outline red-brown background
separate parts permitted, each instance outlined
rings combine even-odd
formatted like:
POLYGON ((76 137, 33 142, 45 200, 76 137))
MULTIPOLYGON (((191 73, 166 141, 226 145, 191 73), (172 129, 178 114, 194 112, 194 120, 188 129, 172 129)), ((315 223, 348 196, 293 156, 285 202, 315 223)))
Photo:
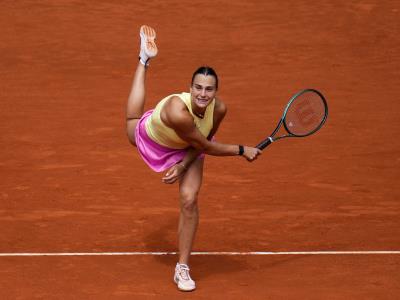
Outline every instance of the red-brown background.
MULTIPOLYGON (((177 186, 162 185, 159 175, 148 169, 128 142, 125 134, 124 111, 138 52, 138 29, 142 23, 156 27, 160 52, 149 68, 147 109, 166 95, 188 89, 192 72, 201 64, 213 65, 220 77, 220 96, 228 105, 229 113, 217 137, 221 141, 254 145, 274 128, 286 102, 299 89, 311 87, 321 90, 327 97, 330 107, 329 121, 320 133, 307 139, 288 140, 273 144, 253 165, 240 158, 207 157, 204 184, 200 195, 201 219, 195 251, 247 251, 400 250, 399 131, 400 6, 397 1, 275 1, 6 1, 1 2, 0 19, 0 252, 84 252, 175 251, 178 207, 177 186)), ((0 294, 2 299, 165 299, 169 298, 218 299, 223 295, 226 299, 394 299, 400 295, 399 273, 400 259, 398 255, 347 255, 333 256, 193 257, 191 264, 199 289, 190 295, 179 293, 171 282, 175 257, 0 257, 0 294)))

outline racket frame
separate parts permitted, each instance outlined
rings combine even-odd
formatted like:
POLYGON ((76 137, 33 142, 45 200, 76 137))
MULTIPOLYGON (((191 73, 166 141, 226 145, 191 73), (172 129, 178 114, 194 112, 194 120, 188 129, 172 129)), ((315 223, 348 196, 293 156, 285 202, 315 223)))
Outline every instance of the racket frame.
POLYGON ((280 139, 288 137, 305 137, 311 135, 317 131, 323 126, 327 119, 328 113, 328 107, 327 102, 324 96, 317 90, 308 88, 310 89, 305 89, 300 91, 291 97, 284 111, 282 116, 277 125, 275 129, 271 134, 271 135, 258 144, 259 145, 255 146, 261 150, 265 148, 273 142, 280 139), (313 92, 319 95, 324 105, 325 109, 325 113, 323 118, 319 125, 313 130, 306 134, 302 135, 298 135, 291 133, 286 123, 286 116, 291 104, 295 101, 298 97, 307 92, 313 92), (287 134, 281 136, 275 137, 274 136, 279 130, 282 125, 282 123, 287 133, 287 134))

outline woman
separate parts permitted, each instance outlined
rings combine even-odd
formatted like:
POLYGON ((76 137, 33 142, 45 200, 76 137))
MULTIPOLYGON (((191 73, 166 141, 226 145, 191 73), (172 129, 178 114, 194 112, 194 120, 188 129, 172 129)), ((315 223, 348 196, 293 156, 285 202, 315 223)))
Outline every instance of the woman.
POLYGON ((154 109, 144 113, 145 93, 145 78, 150 59, 156 56, 158 51, 155 41, 156 33, 151 27, 143 25, 140 30, 141 46, 139 61, 134 78, 127 106, 127 132, 129 140, 138 150, 145 162, 154 170, 158 172, 167 171, 161 181, 170 184, 179 179, 180 207, 181 208, 178 232, 179 244, 179 260, 175 269, 174 280, 180 290, 191 291, 195 289, 195 282, 190 278, 188 263, 199 219, 197 196, 202 182, 204 158, 204 154, 219 156, 229 156, 240 155, 252 162, 261 153, 260 149, 239 145, 232 145, 219 143, 212 140, 218 128, 226 113, 226 105, 216 97, 218 86, 218 78, 214 70, 209 67, 201 67, 193 75, 190 89, 190 93, 183 93, 169 96, 160 101, 154 109))

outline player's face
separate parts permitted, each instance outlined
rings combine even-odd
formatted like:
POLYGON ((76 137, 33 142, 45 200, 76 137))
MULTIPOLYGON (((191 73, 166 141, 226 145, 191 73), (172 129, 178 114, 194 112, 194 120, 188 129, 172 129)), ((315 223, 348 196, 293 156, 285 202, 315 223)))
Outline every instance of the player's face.
POLYGON ((190 91, 191 91, 192 103, 200 109, 205 109, 212 101, 215 97, 217 91, 216 84, 216 80, 214 76, 210 75, 197 74, 194 79, 190 91))

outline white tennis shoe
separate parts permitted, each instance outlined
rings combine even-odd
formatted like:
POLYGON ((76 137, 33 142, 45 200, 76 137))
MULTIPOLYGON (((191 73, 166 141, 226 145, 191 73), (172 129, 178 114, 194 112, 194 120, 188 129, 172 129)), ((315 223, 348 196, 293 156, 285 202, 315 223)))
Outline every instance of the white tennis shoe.
POLYGON ((141 42, 139 58, 141 63, 147 67, 149 59, 154 57, 157 55, 158 51, 157 47, 155 42, 156 34, 155 30, 149 26, 146 25, 142 25, 140 29, 140 38, 141 42))
POLYGON ((189 272, 190 271, 189 267, 185 264, 181 264, 177 263, 175 270, 174 281, 177 285, 178 289, 182 291, 191 291, 195 290, 196 286, 194 281, 191 278, 189 272))

